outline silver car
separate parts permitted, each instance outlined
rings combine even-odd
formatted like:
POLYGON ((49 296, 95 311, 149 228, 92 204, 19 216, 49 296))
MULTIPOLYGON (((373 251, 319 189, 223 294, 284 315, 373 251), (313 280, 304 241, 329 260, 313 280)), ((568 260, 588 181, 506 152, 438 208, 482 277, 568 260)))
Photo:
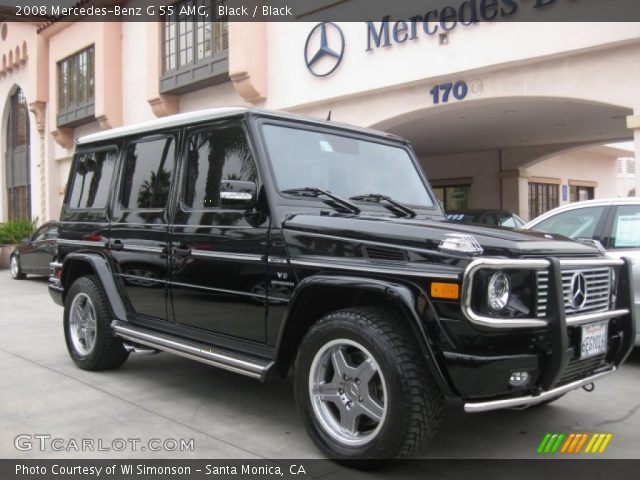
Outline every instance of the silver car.
POLYGON ((536 218, 525 225, 523 229, 532 229, 555 234, 560 234, 576 240, 587 239, 596 240, 602 244, 608 256, 617 258, 626 257, 632 259, 635 313, 637 332, 635 342, 636 346, 640 346, 640 197, 623 198, 583 201, 556 208, 536 218))

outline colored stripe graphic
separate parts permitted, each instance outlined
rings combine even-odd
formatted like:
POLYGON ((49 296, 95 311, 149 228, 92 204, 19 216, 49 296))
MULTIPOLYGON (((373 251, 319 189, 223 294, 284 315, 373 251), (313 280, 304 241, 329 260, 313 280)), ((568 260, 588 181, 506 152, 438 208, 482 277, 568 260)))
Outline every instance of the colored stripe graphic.
POLYGON ((562 442, 565 437, 565 433, 547 433, 541 442, 538 447, 537 452, 546 454, 551 453, 551 454, 556 453, 562 442))
POLYGON ((603 453, 606 449, 613 436, 611 433, 575 433, 567 434, 554 432, 545 434, 537 449, 537 453, 542 454, 556 454, 554 453, 569 454, 590 453, 592 454, 603 453))

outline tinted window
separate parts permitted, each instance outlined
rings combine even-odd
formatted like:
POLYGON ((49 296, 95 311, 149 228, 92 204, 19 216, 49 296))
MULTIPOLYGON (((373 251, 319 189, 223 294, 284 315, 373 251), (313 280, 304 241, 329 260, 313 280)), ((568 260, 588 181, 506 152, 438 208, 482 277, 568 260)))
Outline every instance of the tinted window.
POLYGON ((77 158, 75 169, 72 179, 71 190, 69 197, 68 205, 69 209, 103 208, 106 206, 109 194, 112 179, 115 168, 117 155, 115 150, 104 150, 98 151, 82 153, 77 158))
POLYGON ((257 178, 256 167, 249 149, 244 131, 239 125, 194 132, 189 136, 184 194, 184 203, 188 208, 199 209, 216 207, 220 206, 220 194, 221 182, 227 180, 236 180, 256 182, 257 178))
POLYGON ((145 209, 164 208, 168 202, 172 171, 174 166, 174 142, 172 138, 156 138, 131 143, 127 146, 124 169, 121 203, 124 208, 135 209, 145 209))
POLYGON ((612 248, 640 248, 640 205, 617 206, 614 222, 611 241, 612 248))
POLYGON ((532 227, 533 229, 551 233, 564 235, 573 239, 582 238, 594 238, 595 229, 605 209, 604 205, 596 207, 592 207, 576 209, 560 213, 549 218, 539 223, 532 227))

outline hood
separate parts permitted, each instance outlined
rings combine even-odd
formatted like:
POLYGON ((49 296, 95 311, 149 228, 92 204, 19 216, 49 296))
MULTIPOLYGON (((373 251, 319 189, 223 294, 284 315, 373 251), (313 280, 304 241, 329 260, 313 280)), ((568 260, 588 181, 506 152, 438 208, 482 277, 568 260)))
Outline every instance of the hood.
POLYGON ((463 234, 472 235, 484 250, 483 255, 515 258, 525 256, 599 256, 600 252, 595 247, 574 241, 564 236, 526 230, 484 227, 437 220, 345 215, 325 215, 297 214, 283 221, 283 229, 302 233, 328 235, 356 240, 366 240, 433 250, 437 250, 441 242, 449 234, 463 234))

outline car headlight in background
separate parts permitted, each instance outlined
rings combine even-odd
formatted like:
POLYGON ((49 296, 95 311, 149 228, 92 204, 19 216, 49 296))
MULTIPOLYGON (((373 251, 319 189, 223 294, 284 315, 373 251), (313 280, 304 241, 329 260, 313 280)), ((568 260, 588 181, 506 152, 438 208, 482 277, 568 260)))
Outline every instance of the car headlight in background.
POLYGON ((511 287, 509 277, 503 272, 500 271, 493 274, 490 279, 488 285, 487 294, 489 305, 492 310, 499 311, 504 309, 508 305, 511 292, 511 287))

